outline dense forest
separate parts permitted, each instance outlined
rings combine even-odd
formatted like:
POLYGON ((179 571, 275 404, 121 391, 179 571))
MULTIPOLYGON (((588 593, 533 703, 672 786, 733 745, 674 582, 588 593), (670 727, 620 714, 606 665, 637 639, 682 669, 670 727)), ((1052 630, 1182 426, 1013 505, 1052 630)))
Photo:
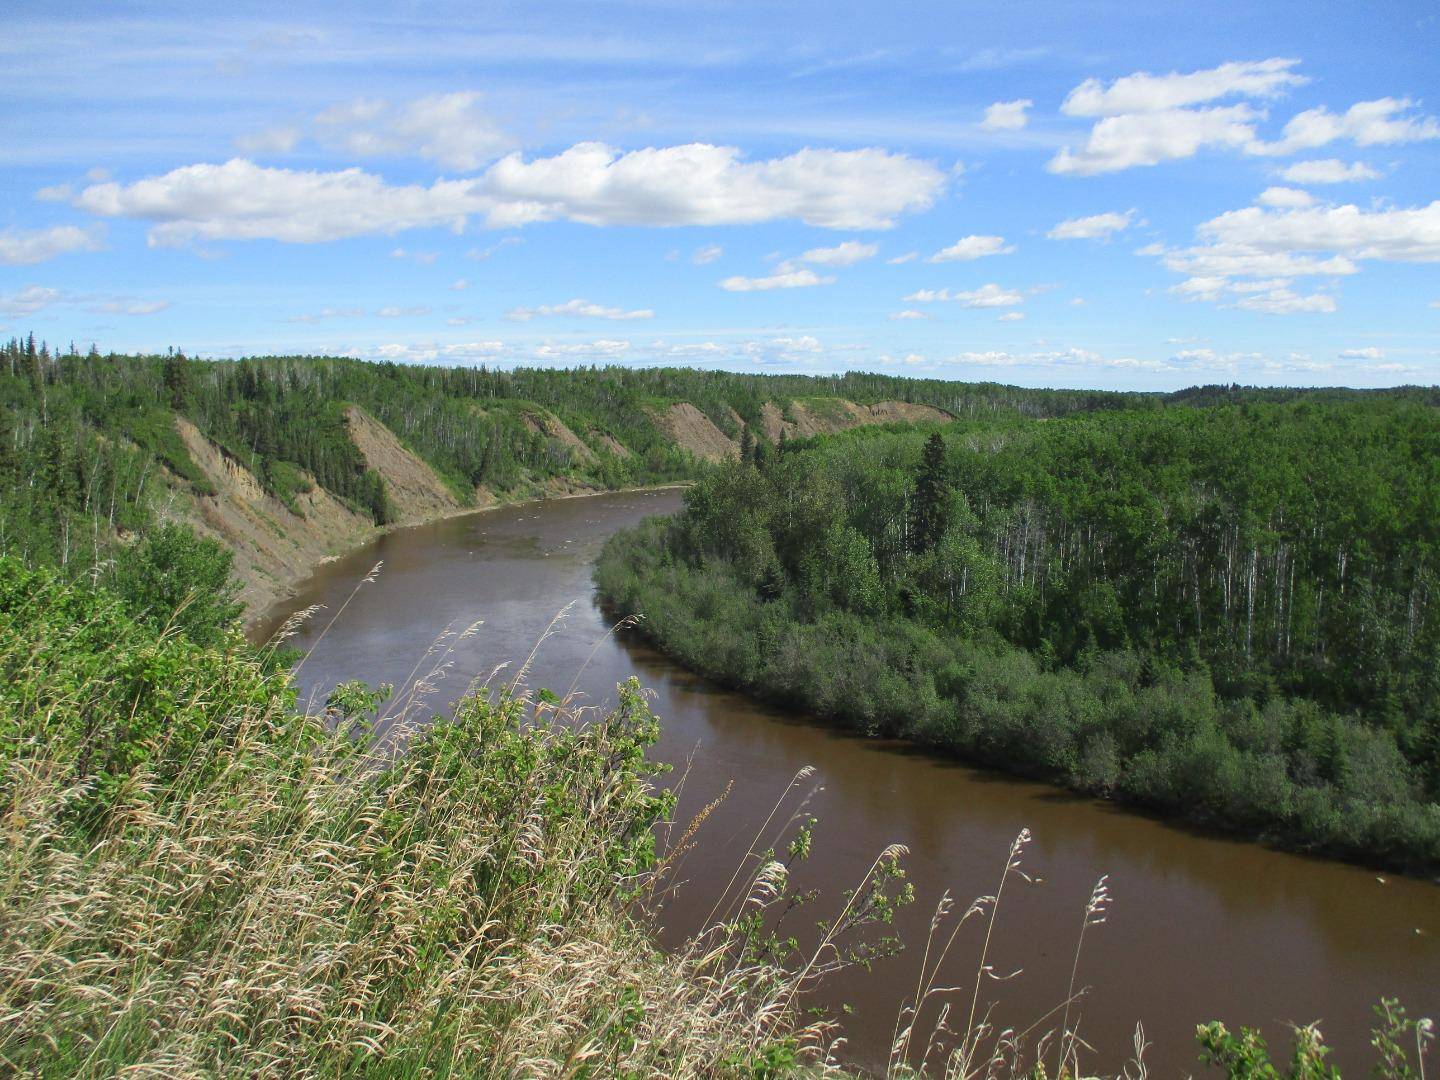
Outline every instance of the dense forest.
POLYGON ((1440 531, 1440 426, 1423 392, 1383 395, 1255 395, 1243 403, 1099 411, 1039 423, 1012 419, 960 422, 928 433, 869 430, 764 448, 698 482, 682 515, 613 538, 596 572, 602 595, 621 610, 645 612, 647 633, 685 663, 721 680, 876 734, 904 736, 984 761, 1161 809, 1188 819, 1405 868, 1440 867, 1440 531))
POLYGON ((843 397, 864 403, 888 399, 926 403, 963 416, 1053 416, 1094 409, 1142 406, 1140 395, 1025 390, 997 385, 908 380, 864 374, 824 377, 738 375, 682 369, 581 368, 569 370, 503 370, 364 362, 345 358, 282 357, 200 362, 173 350, 161 356, 55 350, 31 336, 0 345, 0 552, 78 572, 101 567, 115 538, 146 530, 177 485, 205 495, 210 485, 175 430, 182 416, 286 504, 315 484, 381 525, 391 518, 382 483, 363 460, 345 426, 345 409, 355 404, 377 419, 442 477, 462 505, 472 503, 478 488, 500 497, 538 492, 544 479, 563 476, 599 489, 689 479, 704 473, 705 465, 669 438, 654 416, 673 402, 690 402, 732 439, 754 424, 764 403, 843 397), (581 457, 539 421, 548 411, 589 449, 581 457))

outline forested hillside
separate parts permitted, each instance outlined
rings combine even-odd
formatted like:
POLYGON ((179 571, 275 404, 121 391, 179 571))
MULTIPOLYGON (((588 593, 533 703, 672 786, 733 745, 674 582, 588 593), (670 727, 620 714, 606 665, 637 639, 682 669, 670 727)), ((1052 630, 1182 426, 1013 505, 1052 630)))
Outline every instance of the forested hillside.
POLYGON ((746 376, 677 369, 596 368, 506 371, 364 362, 345 358, 287 357, 218 362, 192 360, 177 352, 142 356, 54 351, 30 338, 0 345, 0 551, 72 574, 105 572, 119 543, 163 520, 185 521, 233 550, 251 604, 271 601, 318 558, 360 541, 373 526, 414 521, 498 501, 696 478, 770 423, 778 432, 811 433, 857 425, 904 422, 923 405, 926 415, 1045 416, 1140 403, 1136 395, 1037 391, 854 374, 836 377, 746 376))
POLYGON ((686 663, 735 685, 812 709, 872 733, 900 735, 1198 820, 1401 866, 1440 866, 1440 576, 1440 423, 1418 394, 1400 394, 1100 412, 1042 423, 1015 420, 957 423, 932 433, 865 431, 789 444, 714 473, 689 492, 685 514, 612 541, 596 575, 603 594, 620 609, 647 613, 646 631, 686 663))

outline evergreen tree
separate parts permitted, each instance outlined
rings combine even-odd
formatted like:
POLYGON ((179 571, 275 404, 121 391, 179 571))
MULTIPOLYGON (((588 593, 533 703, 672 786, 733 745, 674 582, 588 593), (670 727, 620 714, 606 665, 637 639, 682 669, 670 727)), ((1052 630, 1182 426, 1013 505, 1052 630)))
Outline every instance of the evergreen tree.
POLYGON ((933 550, 945 531, 945 511, 949 487, 945 471, 946 444, 938 431, 929 437, 924 449, 921 466, 915 484, 910 533, 910 547, 913 553, 924 553, 933 550))

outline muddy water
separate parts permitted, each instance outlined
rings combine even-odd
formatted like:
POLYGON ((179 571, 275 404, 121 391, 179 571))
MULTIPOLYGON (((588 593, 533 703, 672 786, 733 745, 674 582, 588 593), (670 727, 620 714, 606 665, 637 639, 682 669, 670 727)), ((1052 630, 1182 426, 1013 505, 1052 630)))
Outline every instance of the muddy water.
MULTIPOLYGON (((919 900, 896 923, 909 951, 833 981, 826 999, 854 1007, 844 1020, 853 1062, 883 1065, 900 1000, 912 991, 931 910, 945 890, 962 902, 994 891, 1011 842, 1023 826, 1035 836, 1022 858, 1034 884, 1011 877, 998 915, 989 957, 997 975, 1023 972, 1006 982, 985 980, 980 1001, 1000 1024, 1024 1028, 1065 998, 1085 903, 1098 876, 1108 874, 1114 900, 1106 922, 1087 931, 1076 985, 1089 987, 1078 1032, 1097 1049, 1091 1065, 1112 1071, 1125 1064, 1137 1020, 1152 1045, 1145 1059, 1156 1076, 1180 1076, 1195 1070, 1194 1025, 1211 1017, 1260 1027, 1288 1047, 1285 1023, 1318 1020, 1346 1076, 1369 1072, 1369 1008, 1382 994, 1400 997, 1415 1015, 1440 1013, 1440 887, 1190 832, 1037 784, 1018 782, 896 747, 848 737, 714 687, 682 670, 630 635, 605 638, 606 620, 593 604, 590 564, 608 535, 646 515, 678 509, 678 491, 609 495, 506 508, 397 532, 324 568, 274 618, 313 603, 328 607, 294 643, 313 652, 300 673, 301 685, 320 698, 340 679, 404 684, 439 633, 483 620, 478 632, 455 647, 435 697, 439 706, 498 663, 523 660, 556 612, 574 606, 538 651, 529 684, 565 691, 589 656, 578 685, 597 703, 613 696, 615 683, 635 673, 655 693, 654 708, 665 724, 659 756, 689 766, 681 804, 682 819, 734 784, 682 869, 682 885, 662 915, 671 940, 702 921, 765 816, 801 765, 816 767, 809 809, 819 818, 814 853, 798 884, 822 890, 819 902, 796 920, 798 928, 833 911, 885 844, 903 842, 919 900), (355 591, 356 582, 381 559, 379 579, 355 591), (321 637, 326 621, 355 592, 341 618, 321 637)), ((982 928, 974 921, 960 933, 941 983, 971 985, 982 928)))

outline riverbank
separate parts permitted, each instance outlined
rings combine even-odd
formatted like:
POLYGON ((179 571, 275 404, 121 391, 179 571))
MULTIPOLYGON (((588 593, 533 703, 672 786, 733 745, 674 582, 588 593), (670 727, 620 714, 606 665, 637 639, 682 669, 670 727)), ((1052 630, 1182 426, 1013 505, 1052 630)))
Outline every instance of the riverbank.
MULTIPOLYGON (((422 675, 415 710, 439 712, 475 678, 507 686, 542 637, 522 682, 599 706, 614 699, 616 684, 637 675, 662 726, 654 755, 684 776, 674 820, 687 824, 730 789, 708 816, 659 915, 665 948, 675 948, 701 926, 770 811, 804 765, 814 776, 796 786, 774 825, 795 810, 815 815, 814 856, 795 870, 797 888, 817 890, 815 903, 786 922, 798 936, 833 914, 885 846, 900 842, 912 849, 904 864, 918 897, 887 929, 908 945, 904 953, 834 979, 813 1000, 843 1022, 848 1059, 863 1071, 883 1072, 898 1007, 912 994, 935 903, 947 891, 961 910, 971 897, 993 894, 1008 848, 1022 827, 1034 834, 1023 864, 1034 885, 1011 879, 991 951, 998 970, 1025 969, 1022 978, 983 984, 981 1005, 1000 1025, 1022 1030, 1057 1005, 1072 973, 1075 929, 1097 877, 1109 873, 1116 904, 1106 926, 1089 931, 1076 985, 1087 985, 1082 1036, 1097 1049, 1090 1075, 1114 1075, 1125 1065, 1137 1019, 1144 1022, 1151 1075, 1184 1075, 1195 1070, 1195 1024, 1212 1017, 1263 1028, 1274 1045, 1289 1045, 1284 1019, 1318 1019, 1346 1076, 1367 1073, 1372 1006, 1380 996, 1397 996, 1421 1016, 1440 1013, 1434 975, 1440 968, 1440 894, 1428 883, 1371 873, 1340 862, 1296 856, 1200 832, 892 741, 864 738, 723 688, 671 661, 635 633, 612 634, 613 617, 593 604, 592 563, 608 537, 649 517, 680 511, 683 492, 672 490, 550 500, 395 531, 325 567, 305 583, 294 606, 324 605, 327 614, 304 625, 291 643, 308 657, 296 680, 302 699, 322 702, 337 683, 358 678, 402 686, 422 675), (356 583, 381 559, 381 574, 357 592, 356 583), (349 600, 345 615, 327 629, 328 616, 349 600)), ((972 919, 961 932, 941 979, 967 984, 979 945, 972 919)))
POLYGON ((596 565, 595 582, 601 601, 618 614, 643 613, 639 629, 665 655, 719 684, 865 735, 902 739, 924 750, 1107 800, 1222 835, 1434 881, 1440 880, 1440 810, 1407 799, 1371 800, 1332 785, 1294 781, 1276 756, 1254 751, 1227 736, 1228 713, 1203 670, 1157 678, 1124 656, 1099 656, 1088 671, 1047 667, 1027 652, 992 637, 963 638, 897 616, 867 617, 844 611, 809 612, 792 591, 765 599, 730 561, 717 557, 694 562, 669 539, 687 524, 655 521, 611 538, 596 565), (1128 732, 1154 730, 1153 747, 1122 755, 1120 741, 1128 732))
POLYGON ((371 527, 367 531, 349 538, 343 548, 327 552, 292 566, 293 573, 283 580, 271 578, 269 588, 262 581, 249 586, 244 624, 247 635, 253 639, 256 631, 274 622, 277 609, 286 608, 317 570, 398 531, 432 524, 449 519, 481 514, 506 508, 593 497, 598 495, 637 493, 653 491, 682 490, 691 485, 687 482, 605 488, 569 483, 553 483, 546 485, 551 491, 538 496, 531 492, 497 495, 487 492, 488 501, 483 505, 464 506, 441 511, 424 518, 371 527))

